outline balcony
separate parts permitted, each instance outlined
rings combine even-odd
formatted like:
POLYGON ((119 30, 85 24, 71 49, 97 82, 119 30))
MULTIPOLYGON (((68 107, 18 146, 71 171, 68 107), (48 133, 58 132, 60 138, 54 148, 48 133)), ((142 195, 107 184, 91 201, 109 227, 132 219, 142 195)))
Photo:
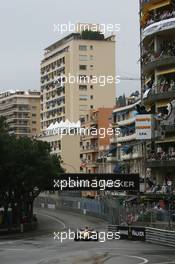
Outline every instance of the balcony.
POLYGON ((164 100, 168 100, 172 98, 172 99, 175 98, 175 90, 169 90, 160 92, 160 91, 155 92, 153 89, 149 94, 148 97, 144 98, 145 103, 149 104, 154 103, 158 101, 164 100))
POLYGON ((115 162, 113 163, 117 162, 118 159, 116 155, 115 157, 107 157, 107 162, 115 162))
POLYGON ((52 147, 51 151, 51 155, 52 154, 60 155, 61 153, 61 151, 59 147, 52 147))
POLYGON ((170 133, 174 133, 175 135, 175 124, 173 125, 165 125, 164 127, 165 133, 168 133, 166 134, 170 133))
POLYGON ((159 153, 152 152, 154 153, 150 154, 146 161, 146 167, 154 168, 155 167, 175 167, 175 152, 168 153, 168 152, 163 151, 161 152, 157 152, 159 153))
POLYGON ((146 167, 152 168, 163 167, 175 167, 175 159, 173 160, 147 160, 146 163, 146 167))
POLYGON ((146 63, 146 64, 143 65, 143 70, 146 74, 146 72, 151 72, 155 70, 155 68, 165 67, 170 66, 174 66, 175 62, 175 56, 163 56, 161 57, 160 57, 151 61, 146 63))
POLYGON ((135 117, 132 117, 134 118, 130 118, 122 121, 117 122, 118 127, 123 126, 129 125, 135 122, 135 117))
POLYGON ((95 162, 92 161, 88 161, 86 167, 93 168, 99 167, 98 166, 98 164, 94 161, 95 162))
POLYGON ((98 152, 98 146, 90 145, 89 146, 85 146, 81 148, 81 153, 83 154, 87 153, 98 152))
POLYGON ((93 139, 98 139, 98 135, 83 135, 81 138, 82 141, 87 141, 93 139))
POLYGON ((142 40, 143 40, 147 37, 153 34, 167 30, 171 30, 175 28, 175 19, 174 17, 169 19, 168 19, 157 22, 152 24, 148 26, 144 29, 143 28, 142 35, 142 40))
POLYGON ((138 152, 132 154, 132 159, 139 159, 143 157, 142 153, 138 152))
POLYGON ((126 154, 121 156, 121 161, 130 160, 132 156, 131 152, 130 154, 126 154))
POLYGON ((136 133, 126 136, 124 136, 116 138, 117 139, 116 142, 118 143, 125 142, 129 141, 136 140, 136 133))

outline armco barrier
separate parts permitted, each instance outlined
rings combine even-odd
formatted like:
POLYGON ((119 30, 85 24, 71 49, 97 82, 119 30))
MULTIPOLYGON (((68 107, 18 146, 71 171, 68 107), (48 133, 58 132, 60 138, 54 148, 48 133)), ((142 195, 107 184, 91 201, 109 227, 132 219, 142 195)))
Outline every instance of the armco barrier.
POLYGON ((146 230, 146 241, 152 243, 156 244, 169 246, 174 247, 175 247, 175 232, 173 231, 164 230, 160 229, 152 228, 147 227, 146 230))
POLYGON ((146 236, 145 232, 145 228, 144 227, 128 226, 109 225, 108 227, 108 231, 113 233, 118 232, 120 233, 121 239, 125 239, 137 241, 145 241, 146 236))

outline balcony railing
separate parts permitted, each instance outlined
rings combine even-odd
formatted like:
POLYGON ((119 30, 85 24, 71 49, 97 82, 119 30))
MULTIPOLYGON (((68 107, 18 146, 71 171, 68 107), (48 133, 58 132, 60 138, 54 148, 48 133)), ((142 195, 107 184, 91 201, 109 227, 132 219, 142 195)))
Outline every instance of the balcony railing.
POLYGON ((145 64, 143 64, 143 70, 144 72, 148 72, 152 71, 156 68, 164 66, 170 66, 175 64, 175 52, 173 56, 165 55, 160 56, 156 58, 153 58, 145 64))
POLYGON ((119 143, 129 141, 135 140, 136 138, 136 133, 132 133, 134 134, 123 136, 117 137, 116 142, 119 143))
POLYGON ((148 96, 144 97, 144 100, 147 100, 147 102, 153 102, 164 99, 170 99, 175 97, 175 86, 165 85, 157 85, 159 86, 154 86, 150 91, 148 94, 148 96))
POLYGON ((90 146, 85 146, 81 148, 81 152, 84 153, 94 152, 98 152, 98 146, 94 145, 88 145, 90 146))
POLYGON ((146 166, 149 167, 175 167, 175 152, 168 153, 166 152, 163 152, 159 153, 153 153, 149 155, 146 161, 146 166))
POLYGON ((169 9, 171 10, 164 10, 161 12, 156 12, 148 17, 148 20, 146 22, 145 27, 147 27, 155 23, 165 20, 170 19, 175 17, 175 10, 173 9, 169 9))
POLYGON ((142 40, 146 37, 153 34, 166 30, 174 29, 175 27, 175 18, 170 18, 172 19, 168 19, 158 22, 154 23, 151 25, 145 28, 142 32, 142 40))

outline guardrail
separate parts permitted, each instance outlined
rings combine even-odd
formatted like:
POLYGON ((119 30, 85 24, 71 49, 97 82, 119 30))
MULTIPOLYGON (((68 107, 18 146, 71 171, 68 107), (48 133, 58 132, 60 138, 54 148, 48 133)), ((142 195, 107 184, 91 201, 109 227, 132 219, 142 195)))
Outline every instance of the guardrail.
POLYGON ((159 244, 159 245, 175 247, 175 232, 173 231, 166 230, 153 228, 147 227, 145 227, 127 226, 109 225, 108 227, 108 231, 113 232, 111 233, 120 232, 121 239, 135 240, 140 241, 144 241, 155 244, 159 244))
POLYGON ((175 247, 175 232, 173 231, 159 229, 146 227, 146 241, 152 243, 161 245, 165 245, 168 246, 175 247))
POLYGON ((108 231, 113 233, 114 234, 115 232, 119 232, 120 234, 121 239, 125 239, 137 241, 145 241, 146 238, 145 227, 128 226, 109 225, 108 227, 108 231))

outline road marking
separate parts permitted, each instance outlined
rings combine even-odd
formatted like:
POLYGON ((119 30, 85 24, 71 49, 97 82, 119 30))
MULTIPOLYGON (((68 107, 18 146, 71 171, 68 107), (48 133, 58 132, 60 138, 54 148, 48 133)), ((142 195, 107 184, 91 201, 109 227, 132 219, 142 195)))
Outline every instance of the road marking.
POLYGON ((159 263, 154 263, 157 264, 174 264, 175 262, 175 261, 171 262, 167 262, 159 263))
POLYGON ((124 255, 125 256, 134 258, 144 261, 140 263, 138 264, 144 264, 148 263, 148 259, 136 256, 124 255))
POLYGON ((15 249, 11 248, 3 248, 2 251, 24 251, 26 249, 24 249, 20 248, 22 249, 18 248, 13 248, 15 249))
POLYGON ((52 216, 45 214, 36 212, 36 214, 47 217, 53 220, 54 220, 59 223, 64 227, 62 228, 66 228, 66 226, 64 222, 53 216, 52 216))

